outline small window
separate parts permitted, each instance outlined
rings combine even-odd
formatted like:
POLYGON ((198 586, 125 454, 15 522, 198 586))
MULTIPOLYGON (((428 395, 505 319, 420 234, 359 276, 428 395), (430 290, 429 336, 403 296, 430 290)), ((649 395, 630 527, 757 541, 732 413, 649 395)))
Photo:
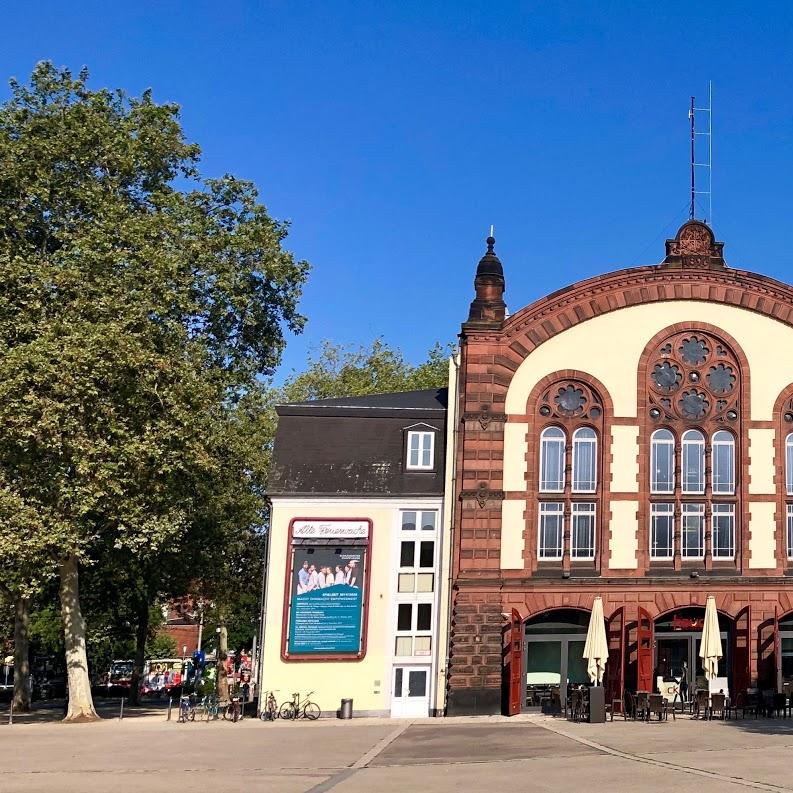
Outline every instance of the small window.
POLYGON ((540 448, 540 467, 539 488, 541 492, 564 492, 565 442, 565 433, 559 427, 548 427, 541 433, 540 448))
POLYGON ((595 493, 597 482, 597 437, 594 430, 588 427, 582 427, 575 431, 573 438, 572 463, 572 491, 578 493, 595 493))
POLYGON ((407 454, 407 468, 413 470, 432 470, 434 467, 434 432, 428 432, 408 431, 407 454))
POLYGON ((563 528, 563 503, 555 502, 541 502, 540 506, 538 539, 539 543, 538 552, 539 558, 543 560, 557 560, 562 558, 563 528))
POLYGON ((651 524, 650 551, 652 559, 673 559, 674 517, 674 505, 670 503, 656 503, 651 505, 651 524))
POLYGON ((400 567, 412 568, 414 566, 415 544, 413 541, 401 541, 400 563, 400 567))
POLYGON ((681 465, 682 493, 699 494, 704 493, 705 487, 705 440, 703 434, 697 430, 689 430, 682 434, 682 460, 681 465))
POLYGON ((408 631, 412 630, 412 604, 406 603, 398 604, 397 626, 397 630, 402 631, 408 631))
POLYGON ((714 558, 727 559, 735 558, 735 506, 731 504, 714 504, 712 508, 712 553, 714 558))
POLYGON ((674 437, 670 430, 660 429, 654 432, 651 438, 651 459, 650 488, 652 493, 673 493, 675 484, 674 477, 674 437))
POLYGON ((401 526, 402 530, 407 530, 412 531, 416 529, 416 525, 417 513, 414 511, 406 511, 402 513, 402 521, 401 526))
POLYGON ((434 568, 435 561, 434 554, 434 549, 435 545, 434 541, 430 540, 428 541, 423 541, 420 543, 419 564, 419 568, 434 568))
POLYGON ((585 502, 574 502, 572 506, 571 553, 571 559, 588 560, 593 559, 595 554, 595 503, 585 502))
POLYGON ((681 519, 681 557, 692 559, 700 559, 704 557, 704 504, 683 504, 681 519))
POLYGON ((420 603, 418 605, 417 624, 416 629, 420 631, 427 631, 431 630, 432 614, 432 604, 428 603, 420 603))
POLYGON ((437 519, 437 512, 433 511, 420 512, 421 518, 421 522, 420 526, 422 531, 433 531, 436 529, 437 519))
POLYGON ((735 441, 733 436, 729 431, 719 430, 712 436, 712 485, 713 493, 731 495, 735 493, 735 441))
POLYGON ((793 432, 786 437, 785 447, 786 451, 786 491, 788 495, 793 495, 793 432))

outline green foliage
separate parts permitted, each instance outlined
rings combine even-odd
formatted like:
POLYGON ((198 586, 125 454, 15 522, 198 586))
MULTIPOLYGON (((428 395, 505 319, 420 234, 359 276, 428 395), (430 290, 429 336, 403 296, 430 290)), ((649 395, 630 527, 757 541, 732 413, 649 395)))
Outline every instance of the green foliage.
POLYGON ((344 396, 358 396, 372 394, 445 387, 448 381, 448 357, 452 351, 451 345, 442 346, 439 342, 430 350, 426 361, 416 367, 406 362, 400 349, 391 347, 381 339, 376 339, 369 348, 351 349, 325 341, 318 352, 310 356, 306 370, 300 373, 293 372, 281 390, 280 399, 284 402, 295 402, 344 396))
MULTIPOLYGON (((176 105, 155 103, 150 92, 137 99, 121 91, 89 90, 87 72, 75 76, 44 62, 35 68, 29 86, 11 82, 11 97, 0 109, 0 425, 0 565, 33 589, 65 558, 74 556, 115 582, 129 616, 137 614, 175 587, 184 590, 190 566, 225 553, 251 532, 264 510, 261 489, 256 487, 255 445, 240 434, 261 394, 260 381, 278 366, 287 331, 300 332, 304 319, 296 309, 309 267, 282 248, 289 226, 270 218, 252 183, 227 176, 205 179, 198 172, 199 148, 184 139, 176 105)), ((119 621, 100 618, 87 637, 97 657, 115 653, 119 621)), ((224 558, 206 566, 211 573, 224 568, 224 558)))
POLYGON ((159 631, 154 637, 147 642, 145 651, 146 657, 151 659, 166 658, 172 658, 180 655, 178 650, 176 641, 169 635, 159 631))

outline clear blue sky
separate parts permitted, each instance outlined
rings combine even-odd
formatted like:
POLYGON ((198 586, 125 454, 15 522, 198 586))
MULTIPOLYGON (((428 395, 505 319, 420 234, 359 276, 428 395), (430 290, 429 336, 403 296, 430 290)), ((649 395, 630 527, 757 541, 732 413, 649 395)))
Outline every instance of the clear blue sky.
POLYGON ((791 281, 793 239, 793 8, 789 3, 683 2, 296 2, 137 2, 7 3, 3 11, 0 57, 1 100, 7 77, 27 78, 37 59, 91 71, 93 86, 122 87, 135 94, 151 86, 157 99, 179 102, 188 136, 203 147, 203 172, 215 176, 227 171, 256 182, 273 216, 293 221, 288 247, 314 265, 301 307, 310 320, 303 336, 289 340, 283 369, 301 366, 307 350, 326 338, 343 343, 367 343, 380 334, 417 362, 435 340, 453 340, 467 312, 475 269, 490 222, 496 225, 497 250, 505 266, 508 304, 512 311, 565 284, 605 271, 660 260, 664 241, 685 218, 688 195, 688 104, 691 93, 705 101, 708 79, 714 80, 714 224, 729 263, 791 281))

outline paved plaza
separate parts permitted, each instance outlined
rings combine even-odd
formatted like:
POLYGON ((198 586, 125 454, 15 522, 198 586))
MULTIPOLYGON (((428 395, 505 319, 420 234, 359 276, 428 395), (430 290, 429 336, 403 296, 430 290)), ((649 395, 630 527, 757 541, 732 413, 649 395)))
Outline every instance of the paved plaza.
POLYGON ((403 721, 376 719, 265 724, 252 719, 236 724, 222 722, 178 724, 166 721, 162 710, 132 711, 125 720, 108 719, 96 724, 66 726, 55 721, 56 710, 18 719, 13 726, 0 725, 0 792, 9 793, 140 791, 208 790, 293 793, 354 790, 382 792, 508 790, 512 791, 607 790, 616 792, 673 790, 679 793, 740 790, 792 790, 793 719, 700 722, 686 718, 664 723, 613 722, 602 725, 576 724, 548 717, 470 718, 403 721))

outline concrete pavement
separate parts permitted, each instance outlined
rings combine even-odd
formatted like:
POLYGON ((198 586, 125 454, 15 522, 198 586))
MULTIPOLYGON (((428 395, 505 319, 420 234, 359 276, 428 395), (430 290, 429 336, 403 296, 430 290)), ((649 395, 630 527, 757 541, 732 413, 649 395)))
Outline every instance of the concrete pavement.
POLYGON ((659 724, 616 721, 602 725, 576 724, 547 717, 533 717, 396 721, 377 719, 266 724, 255 721, 176 724, 160 714, 81 725, 33 723, 0 728, 0 791, 4 793, 140 791, 156 793, 178 789, 294 793, 320 793, 353 789, 364 792, 492 790, 543 791, 607 789, 612 792, 673 790, 677 793, 741 790, 793 790, 790 758, 793 747, 793 720, 748 720, 727 722, 700 722, 685 718, 659 724))

